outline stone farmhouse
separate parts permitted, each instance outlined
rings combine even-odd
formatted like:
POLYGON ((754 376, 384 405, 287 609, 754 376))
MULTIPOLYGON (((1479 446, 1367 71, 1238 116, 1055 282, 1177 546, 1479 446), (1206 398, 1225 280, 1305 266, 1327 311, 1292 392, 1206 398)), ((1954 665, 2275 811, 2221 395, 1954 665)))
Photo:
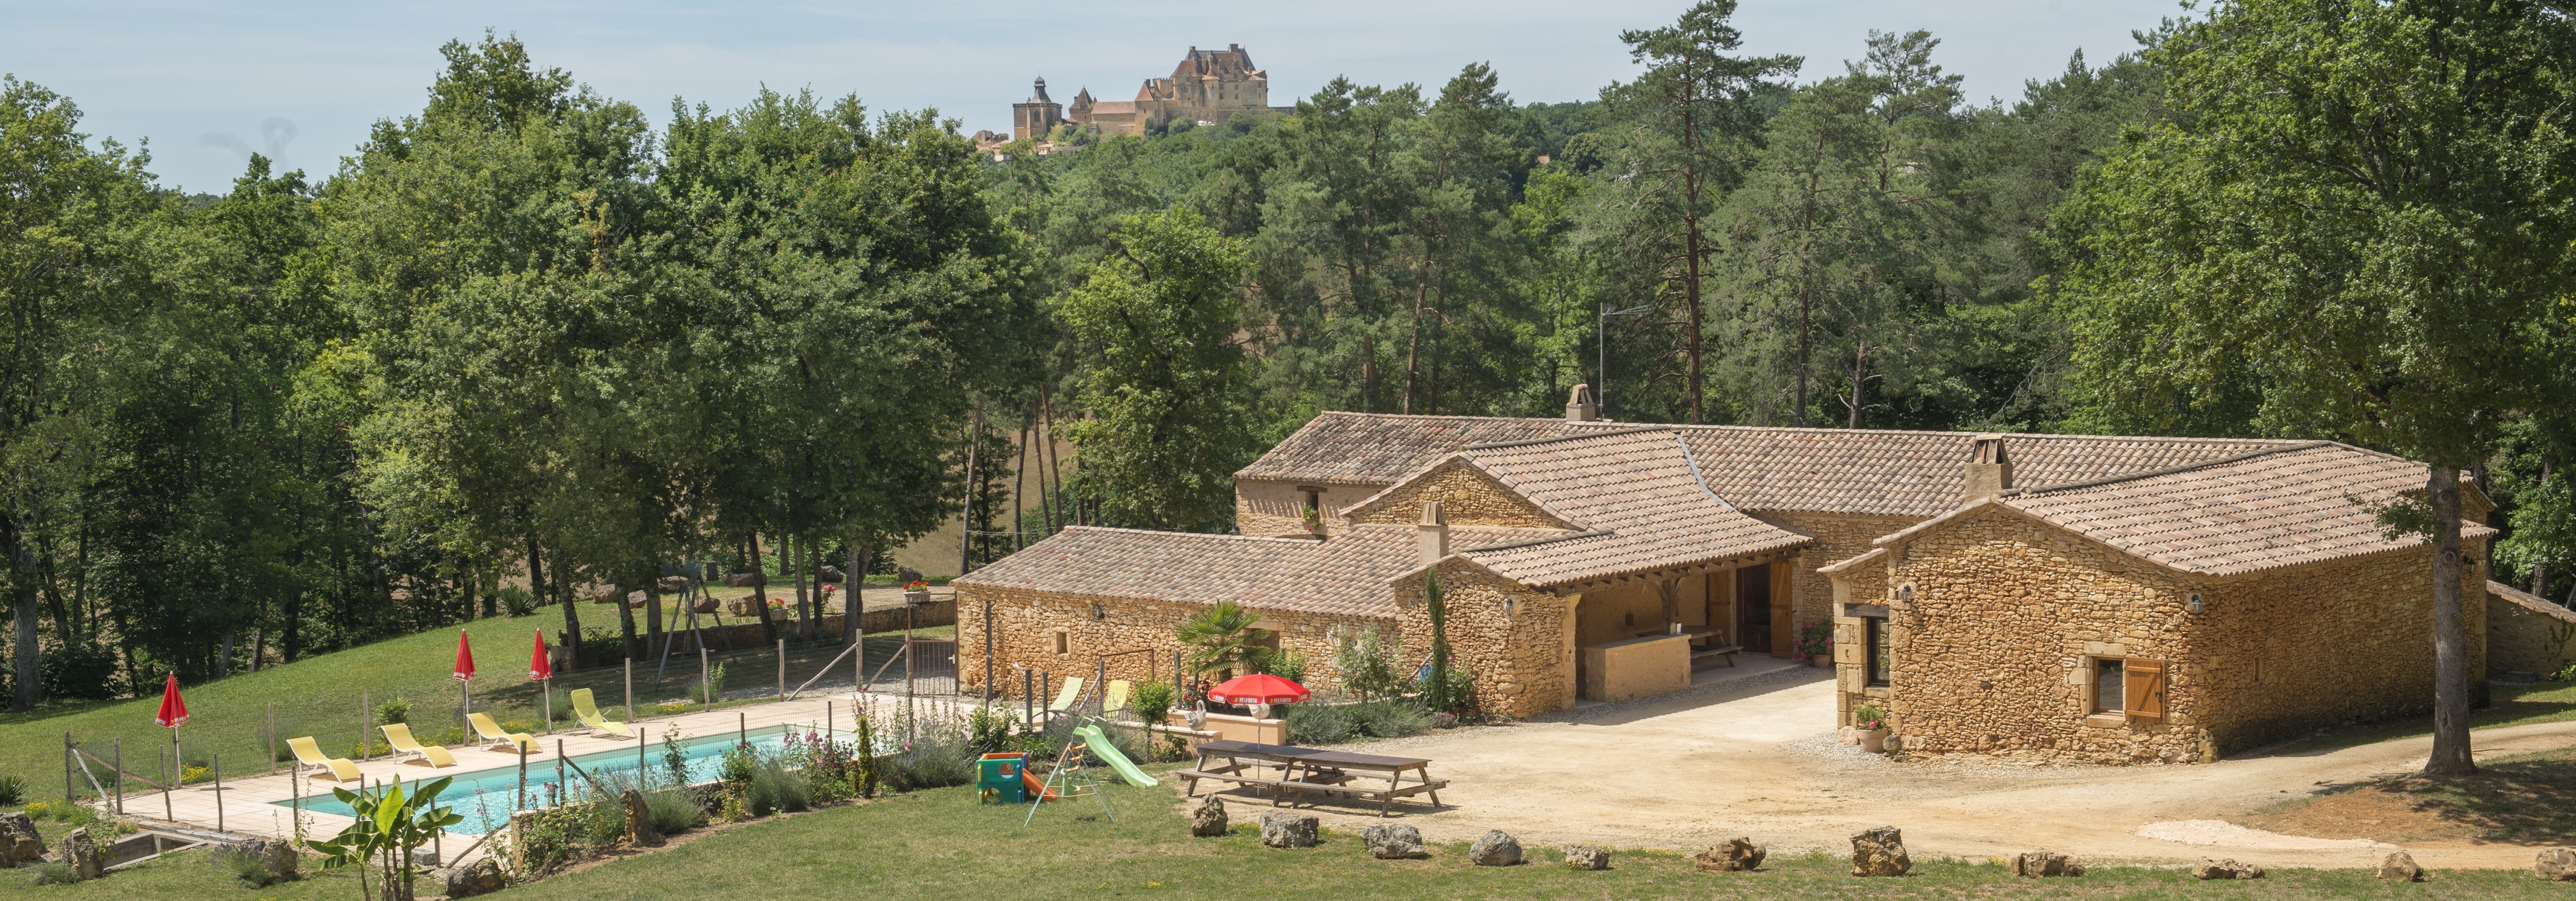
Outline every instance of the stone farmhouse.
MULTIPOLYGON (((1842 724, 1865 705, 1883 712, 1906 750, 2109 763, 2198 761, 2327 725, 2427 711, 2432 698, 2430 545, 2417 537, 2387 538, 2369 506, 2423 486, 2421 464, 2332 442, 1626 424, 1596 420, 1580 387, 1565 419, 1323 413, 1237 475, 1238 535, 1073 527, 959 580, 958 670, 968 685, 1012 667, 1138 679, 1170 676, 1176 623, 1225 599, 1255 611, 1276 645, 1310 657, 1310 680, 1328 683, 1334 627, 1398 635, 1410 666, 1430 655, 1426 582, 1439 581, 1453 660, 1472 674, 1480 707, 1515 717, 1678 690, 1728 646, 1779 657, 1829 647, 1842 724)), ((2485 669, 2487 498, 2464 486, 2472 672, 2485 669)))
POLYGON ((1056 123, 1094 126, 1104 136, 1138 136, 1159 124, 1182 119, 1215 124, 1241 113, 1287 111, 1269 106, 1267 72, 1255 66, 1240 44, 1230 44, 1226 50, 1190 49, 1168 77, 1145 79, 1131 101, 1104 101, 1095 99, 1086 88, 1080 89, 1068 106, 1059 106, 1048 97, 1043 78, 1038 79, 1032 97, 1014 106, 1013 139, 1044 138, 1056 123))

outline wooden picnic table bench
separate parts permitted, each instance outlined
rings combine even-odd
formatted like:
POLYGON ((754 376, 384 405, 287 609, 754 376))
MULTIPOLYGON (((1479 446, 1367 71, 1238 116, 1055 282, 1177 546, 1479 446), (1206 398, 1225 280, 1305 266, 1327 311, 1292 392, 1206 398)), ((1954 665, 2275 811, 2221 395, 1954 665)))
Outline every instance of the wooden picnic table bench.
POLYGON ((1300 755, 1322 753, 1321 749, 1228 740, 1199 742, 1195 749, 1199 762, 1193 767, 1172 774, 1186 780, 1185 795, 1193 795, 1198 781, 1202 779, 1268 789, 1275 799, 1285 796, 1289 788, 1286 777, 1289 767, 1300 755), (1280 770, 1279 776, 1263 775, 1253 771, 1265 768, 1280 770), (1216 760, 1224 760, 1223 765, 1211 765, 1216 760))
POLYGON ((1319 751, 1295 757, 1287 780, 1301 790, 1329 794, 1347 794, 1364 799, 1373 798, 1381 802, 1381 817, 1389 815, 1393 799, 1428 793, 1431 804, 1438 806, 1437 790, 1447 785, 1446 780, 1432 780, 1427 773, 1429 760, 1333 751, 1319 751), (1363 784, 1361 780, 1380 778, 1386 781, 1384 788, 1363 784), (1418 781, 1410 786, 1403 783, 1403 775, 1413 771, 1418 781))

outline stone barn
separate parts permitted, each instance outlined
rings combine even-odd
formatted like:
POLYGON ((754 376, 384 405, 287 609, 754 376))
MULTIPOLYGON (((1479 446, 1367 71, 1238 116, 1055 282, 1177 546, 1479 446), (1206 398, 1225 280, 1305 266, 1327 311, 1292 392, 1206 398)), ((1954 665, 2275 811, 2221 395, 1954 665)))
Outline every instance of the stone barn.
MULTIPOLYGON (((1021 667, 1059 677, 1170 678, 1178 622, 1220 600, 1250 608, 1278 646, 1307 655, 1311 681, 1330 685, 1331 630, 1376 628, 1400 639, 1409 667, 1429 658, 1426 583, 1443 588, 1453 660, 1471 674, 1483 709, 1518 716, 1681 689, 1719 647, 1789 658, 1808 634, 1836 661, 1844 723, 1861 704, 1888 710, 1910 749, 2118 761, 2196 759, 2290 730, 2424 709, 2430 698, 2429 550, 2418 539, 2386 540, 2365 505, 2422 485, 2423 467, 2394 457, 2322 442, 1622 424, 1596 420, 1579 390, 1564 419, 1324 413, 1237 475, 1238 535, 1211 535, 1074 527, 958 580, 960 679, 978 685, 989 639, 998 691, 1018 695, 1021 667), (2161 719, 2139 704, 2101 708, 2100 685, 2162 685, 2161 719)), ((2472 528, 2469 557, 2482 562, 2487 530, 2472 528)), ((2488 506, 2469 489, 2472 522, 2488 506)))

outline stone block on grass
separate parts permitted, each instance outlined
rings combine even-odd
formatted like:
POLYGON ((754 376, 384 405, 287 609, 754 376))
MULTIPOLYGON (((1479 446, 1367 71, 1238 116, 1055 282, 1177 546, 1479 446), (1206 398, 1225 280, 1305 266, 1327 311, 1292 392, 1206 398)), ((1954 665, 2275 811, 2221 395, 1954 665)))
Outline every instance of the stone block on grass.
POLYGON ((2543 879, 2555 881, 2576 881, 2576 851, 2565 848, 2552 848, 2539 851, 2534 862, 2535 873, 2543 879))
POLYGON ((1265 812, 1260 821, 1261 838, 1265 845, 1275 848, 1301 848, 1315 846, 1320 828, 1318 818, 1312 815, 1278 811, 1265 812))
POLYGON ((1191 810, 1191 834, 1195 837, 1211 837, 1225 835, 1230 827, 1228 811, 1220 799, 1212 794, 1201 799, 1191 810))
POLYGON ((75 879, 83 881, 100 878, 104 871, 104 862, 99 846, 90 836, 88 827, 82 827, 73 830, 62 838, 60 845, 63 861, 71 866, 75 873, 75 879))
POLYGON ((1696 854, 1693 859, 1695 869, 1704 872, 1741 872, 1756 870, 1767 855, 1766 847, 1750 843, 1749 837, 1738 837, 1716 846, 1712 846, 1696 854))
POLYGON ((1901 830, 1893 826, 1881 826, 1869 829, 1852 836, 1852 875, 1858 877, 1884 877, 1901 876, 1910 871, 1910 857, 1901 840, 1901 830))
POLYGON ((1412 859, 1428 857, 1418 829, 1410 825, 1400 824, 1380 824, 1367 827, 1362 832, 1363 842, 1372 857, 1379 859, 1412 859))
POLYGON ((2264 870, 2259 866, 2230 859, 2205 859, 2193 866, 2191 872, 2194 877, 2201 880, 2235 880, 2258 879, 2264 877, 2264 870))
POLYGON ((2018 878, 2074 877, 2083 875, 2083 868, 2065 855, 2043 850, 2015 854, 2010 861, 2011 872, 2018 878))
POLYGON ((1508 833, 1498 830, 1491 830, 1478 838, 1471 846, 1468 852, 1470 863, 1477 866, 1512 866, 1522 862, 1522 850, 1516 839, 1508 833))
POLYGON ((1566 845, 1563 852, 1566 868, 1577 870, 1610 870, 1610 852, 1605 848, 1588 844, 1566 845))
POLYGON ((2378 870, 2377 877, 2382 880, 2392 881, 2419 882, 2425 880, 2425 871, 2406 851, 2400 850, 2387 855, 2378 870))
POLYGON ((22 812, 0 814, 0 868, 12 867, 41 860, 45 856, 46 851, 41 835, 30 816, 22 812))

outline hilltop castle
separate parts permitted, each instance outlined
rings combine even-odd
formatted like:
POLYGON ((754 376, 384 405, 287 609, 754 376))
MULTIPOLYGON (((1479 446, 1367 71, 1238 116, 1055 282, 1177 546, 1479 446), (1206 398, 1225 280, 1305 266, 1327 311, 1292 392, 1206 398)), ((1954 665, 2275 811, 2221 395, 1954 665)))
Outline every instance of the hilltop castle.
POLYGON ((1069 106, 1059 105, 1048 96, 1044 79, 1037 79, 1032 97, 1013 106, 1013 139, 1043 139, 1055 123, 1093 126, 1104 135, 1140 135, 1150 128, 1179 118, 1208 123, 1222 122, 1237 113, 1287 111, 1269 106, 1267 73, 1256 67, 1240 44, 1230 44, 1226 50, 1201 50, 1193 46, 1168 77, 1145 79, 1132 101, 1096 101, 1086 88, 1078 92, 1069 106))

